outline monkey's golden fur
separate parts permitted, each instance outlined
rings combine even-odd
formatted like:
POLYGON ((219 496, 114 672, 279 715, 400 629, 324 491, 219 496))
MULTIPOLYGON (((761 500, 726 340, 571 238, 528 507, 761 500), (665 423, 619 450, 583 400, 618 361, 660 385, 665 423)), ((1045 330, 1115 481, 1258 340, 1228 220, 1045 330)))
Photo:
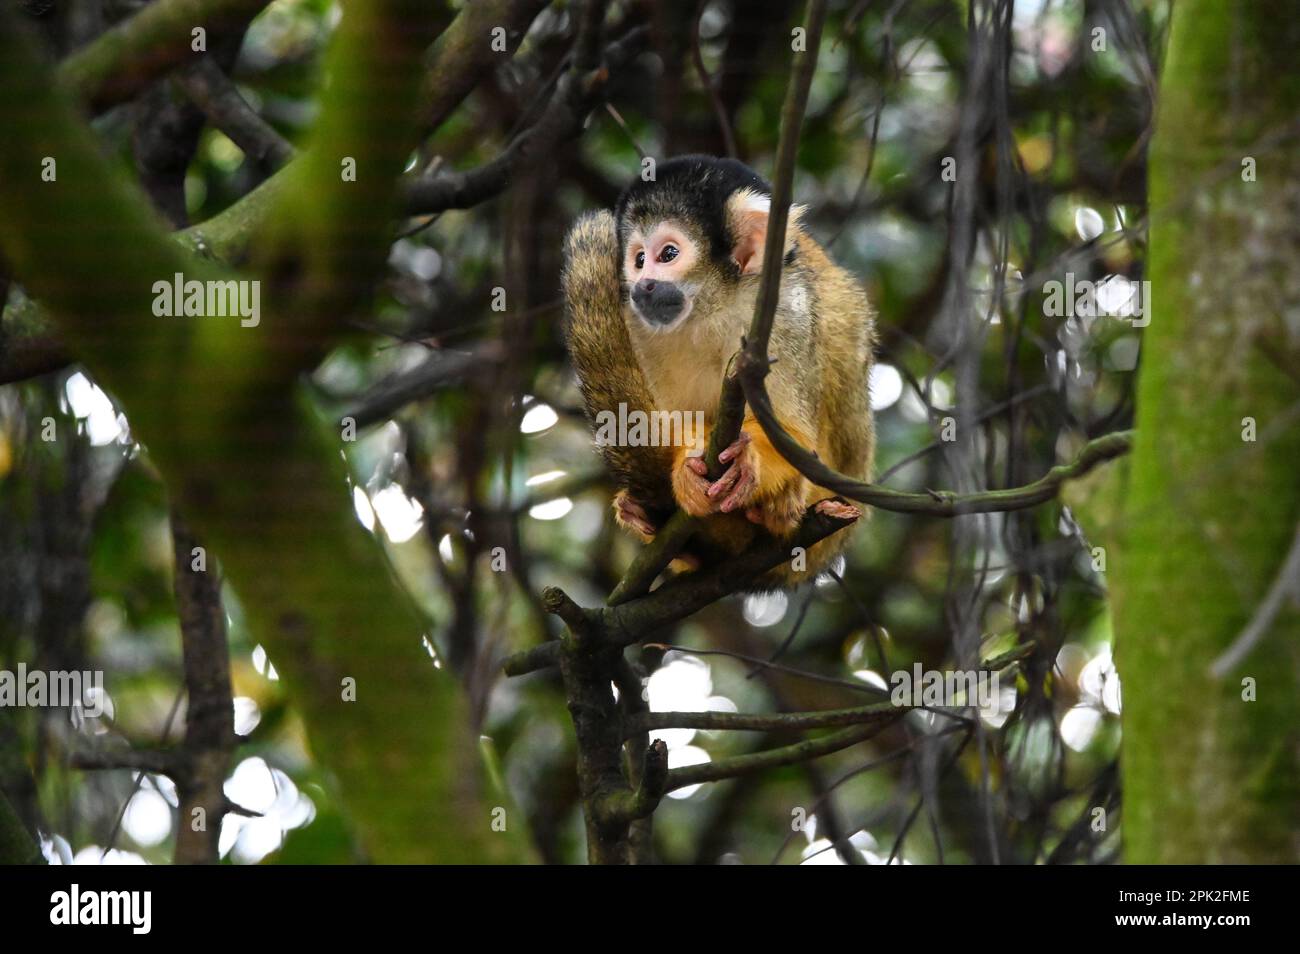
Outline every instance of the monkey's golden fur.
MULTIPOLYGON (((743 273, 706 254, 691 268, 690 281, 699 285, 692 310, 680 324, 665 330, 648 327, 631 309, 622 275, 622 242, 633 223, 617 223, 609 211, 600 211, 580 217, 566 239, 563 290, 566 306, 566 338, 589 414, 616 410, 622 401, 630 410, 702 410, 711 429, 723 375, 753 317, 760 275, 743 273)), ((873 317, 863 289, 849 273, 835 265, 802 226, 795 208, 787 232, 787 252, 770 346, 774 364, 767 383, 777 417, 792 435, 836 470, 863 481, 870 478, 874 448, 874 430, 867 385, 875 341, 873 317)), ((771 445, 753 416, 747 413, 743 428, 750 438, 748 463, 757 477, 750 514, 709 512, 691 550, 707 560, 746 549, 765 528, 779 538, 789 535, 808 506, 833 495, 809 483, 771 445)), ((604 446, 600 449, 615 480, 660 526, 675 504, 702 516, 709 504, 682 465, 688 448, 604 446)), ((851 527, 810 548, 802 572, 787 563, 760 582, 763 587, 791 586, 812 578, 847 547, 851 527)), ((681 207, 672 219, 704 249, 710 241, 697 210, 681 207)), ((735 241, 741 215, 752 213, 752 204, 737 200, 726 205, 727 241, 735 241)), ((664 215, 661 196, 655 215, 664 215)))

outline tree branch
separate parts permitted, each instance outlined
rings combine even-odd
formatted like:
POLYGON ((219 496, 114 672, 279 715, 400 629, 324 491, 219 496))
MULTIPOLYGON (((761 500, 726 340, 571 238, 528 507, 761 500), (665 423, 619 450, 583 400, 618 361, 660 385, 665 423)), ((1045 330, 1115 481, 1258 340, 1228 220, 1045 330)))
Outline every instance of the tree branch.
POLYGON ((176 748, 153 749, 143 748, 115 750, 98 748, 77 749, 69 753, 67 760, 70 767, 82 770, 107 770, 130 769, 134 771, 165 775, 171 777, 182 761, 176 748))
POLYGON ((547 0, 477 0, 465 6, 434 44, 429 55, 430 65, 421 91, 420 126, 425 135, 439 127, 471 92, 487 72, 510 58, 534 19, 547 4, 547 0), (498 27, 505 31, 506 49, 501 51, 494 49, 491 32, 498 27))
MULTIPOLYGON (((548 153, 560 142, 580 132, 585 117, 599 97, 610 68, 620 68, 641 50, 648 33, 639 27, 605 48, 606 65, 587 81, 570 87, 571 95, 557 95, 536 124, 518 135, 500 155, 474 170, 413 177, 401 180, 399 207, 405 215, 429 215, 453 209, 469 208, 494 197, 509 187, 515 169, 548 153)), ((180 246, 202 257, 235 266, 245 261, 251 241, 267 223, 275 207, 282 202, 298 163, 292 163, 222 212, 205 221, 173 234, 180 246)), ((4 324, 11 338, 8 351, 0 358, 0 383, 18 380, 66 366, 72 359, 66 347, 43 330, 43 312, 29 303, 6 313, 4 324)), ((445 46, 435 45, 436 59, 429 76, 455 75, 473 49, 459 41, 445 46)), ((250 139, 240 147, 264 150, 250 128, 250 139)), ((471 3, 458 16, 467 18, 480 5, 471 3)), ((449 31, 462 35, 470 28, 453 26, 449 31)), ((284 150, 282 145, 271 145, 272 156, 284 150)))
POLYGON ((507 188, 516 169, 550 154, 556 146, 579 133, 588 114, 601 97, 611 72, 621 67, 640 51, 648 34, 643 28, 637 28, 605 48, 603 65, 590 72, 570 71, 563 76, 546 109, 533 125, 516 136, 496 158, 469 172, 444 171, 406 181, 403 187, 403 209, 409 215, 423 215, 473 206, 493 197, 507 188))
POLYGON ((88 107, 92 115, 98 115, 114 105, 129 100, 155 80, 186 60, 207 55, 192 51, 193 30, 200 27, 215 32, 245 27, 267 4, 269 0, 155 0, 134 15, 111 28, 64 60, 57 70, 57 79, 88 107))
POLYGON ((488 342, 467 352, 444 349, 433 350, 418 366, 380 380, 336 414, 336 419, 352 418, 359 429, 387 420, 406 405, 432 395, 441 389, 456 383, 474 372, 490 373, 500 359, 501 346, 496 342, 488 342))
POLYGON ((822 737, 768 750, 670 770, 667 785, 668 792, 692 785, 721 780, 757 771, 795 764, 836 752, 871 738, 880 733, 890 724, 892 720, 882 723, 872 723, 857 725, 822 737))
MULTIPOLYGON (((790 558, 793 548, 807 548, 854 522, 809 508, 793 537, 789 540, 764 542, 749 551, 716 566, 677 578, 643 597, 614 607, 579 608, 581 616, 573 621, 590 634, 587 638, 606 645, 621 648, 645 638, 658 628, 681 619, 726 596, 752 585, 753 581, 790 558)), ((559 660, 560 646, 559 642, 549 642, 507 658, 502 667, 506 675, 517 676, 555 664, 559 660)), ((574 608, 565 606, 565 612, 572 618, 574 608)))
POLYGON ((179 797, 175 862, 179 864, 217 864, 221 823, 229 804, 223 791, 237 742, 233 722, 233 699, 224 608, 221 601, 221 582, 216 566, 207 566, 208 556, 177 514, 173 514, 174 588, 181 631, 183 665, 187 699, 185 737, 181 745, 181 771, 174 776, 179 797), (198 570, 194 563, 201 558, 198 570))
MULTIPOLYGON (((508 187, 515 169, 526 161, 537 160, 562 140, 578 133, 592 103, 596 102, 607 78, 604 70, 600 70, 575 88, 585 98, 578 102, 557 94, 536 124, 518 135, 500 155, 477 168, 466 172, 444 171, 401 180, 399 209, 405 215, 429 215, 453 209, 469 208, 495 196, 508 187)), ((237 263, 246 256, 251 238, 263 227, 274 205, 279 202, 297 162, 293 163, 219 214, 177 234, 188 247, 223 262, 237 263)), ((641 51, 648 33, 639 27, 605 48, 605 62, 616 68, 624 64, 641 51)), ((441 55, 430 69, 430 76, 453 75, 464 66, 465 45, 457 43, 442 49, 441 55)), ((478 5, 473 3, 462 10, 460 17, 467 17, 478 5)))
POLYGON ((806 49, 798 57, 782 108, 780 141, 778 148, 759 290, 746 350, 754 356, 765 358, 779 297, 790 205, 792 201, 793 180, 801 129, 812 79, 816 69, 821 36, 826 16, 826 0, 809 0, 806 16, 806 49))
POLYGON ((911 710, 911 706, 897 706, 887 701, 858 707, 809 712, 762 713, 758 714, 721 712, 685 712, 663 711, 645 713, 630 720, 624 729, 629 735, 638 732, 675 728, 707 730, 770 731, 799 731, 822 728, 894 722, 911 710))
MULTIPOLYGON (((913 709, 947 716, 958 721, 970 721, 963 714, 940 707, 927 706, 897 705, 889 700, 862 706, 820 711, 749 714, 722 712, 680 712, 666 711, 637 713, 626 721, 625 732, 629 735, 662 729, 679 728, 710 730, 764 731, 795 731, 870 723, 893 722, 913 709)), ((980 671, 1000 672, 1032 654, 1036 645, 1030 641, 981 664, 980 671)), ((795 674, 814 676, 818 674, 791 671, 795 674)))
POLYGON ((647 747, 642 765, 640 782, 634 790, 624 790, 608 794, 596 801, 595 809, 603 824, 624 824, 646 818, 652 814, 667 791, 669 777, 667 744, 661 739, 656 740, 647 747))
POLYGON ((1072 462, 1055 466, 1040 479, 1022 487, 958 494, 945 491, 914 493, 894 490, 850 478, 829 467, 814 454, 800 445, 776 419, 764 381, 767 372, 766 359, 755 358, 747 351, 742 363, 740 375, 748 403, 771 442, 782 456, 812 482, 842 496, 888 511, 951 518, 963 514, 1013 511, 1033 507, 1054 498, 1063 484, 1086 474, 1102 463, 1124 455, 1132 449, 1134 431, 1113 432, 1090 441, 1072 462))
POLYGON ((214 60, 204 57, 178 72, 176 81, 195 105, 201 109, 211 125, 222 132, 252 160, 278 170, 295 156, 295 148, 255 111, 242 96, 234 83, 214 60))
POLYGON ((46 320, 40 309, 29 299, 18 299, 6 309, 0 301, 0 376, 0 384, 15 383, 64 368, 74 359, 55 330, 46 320))

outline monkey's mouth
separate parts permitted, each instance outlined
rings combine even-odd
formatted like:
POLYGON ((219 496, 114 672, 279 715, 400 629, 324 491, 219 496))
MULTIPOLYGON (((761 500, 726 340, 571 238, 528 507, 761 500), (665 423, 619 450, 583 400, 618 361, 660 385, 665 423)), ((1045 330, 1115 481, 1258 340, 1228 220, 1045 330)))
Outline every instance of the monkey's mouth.
POLYGON ((678 326, 689 314, 693 303, 687 301, 673 309, 659 308, 652 308, 647 310, 633 302, 632 309, 647 327, 654 332, 667 332, 678 326))
POLYGON ((668 331, 682 322, 689 314, 693 305, 693 298, 689 297, 678 287, 674 285, 662 284, 649 294, 645 294, 634 288, 629 298, 633 310, 637 315, 652 331, 661 332, 668 331))

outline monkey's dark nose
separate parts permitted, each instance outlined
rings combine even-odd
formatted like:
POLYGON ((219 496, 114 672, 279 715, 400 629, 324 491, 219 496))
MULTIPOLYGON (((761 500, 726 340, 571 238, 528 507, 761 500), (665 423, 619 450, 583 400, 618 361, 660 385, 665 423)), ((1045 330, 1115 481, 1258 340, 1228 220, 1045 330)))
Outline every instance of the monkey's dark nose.
POLYGON ((652 325, 668 325, 680 315, 685 303, 685 296, 675 283, 659 281, 651 279, 642 279, 633 286, 631 298, 636 310, 646 322, 652 325))

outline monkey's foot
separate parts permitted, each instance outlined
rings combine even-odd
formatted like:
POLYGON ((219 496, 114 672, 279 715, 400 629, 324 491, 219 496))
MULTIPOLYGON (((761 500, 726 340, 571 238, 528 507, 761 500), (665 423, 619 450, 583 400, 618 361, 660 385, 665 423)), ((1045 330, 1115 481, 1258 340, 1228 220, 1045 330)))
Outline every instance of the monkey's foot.
POLYGON ((797 528, 802 519, 805 507, 803 493, 791 492, 748 507, 745 512, 746 518, 752 522, 763 526, 771 534, 778 537, 787 536, 797 528))
POLYGON ((818 502, 815 506, 816 512, 847 521, 859 519, 863 514, 863 510, 859 507, 846 501, 829 498, 818 502))
MULTIPOLYGON (((787 536, 794 531, 802 520, 805 509, 803 495, 791 493, 773 500, 754 505, 746 509, 745 516, 751 522, 762 525, 773 535, 779 537, 787 536)), ((863 511, 855 505, 839 500, 829 498, 818 502, 814 507, 817 512, 846 521, 856 520, 862 516, 863 511)))
POLYGON ((649 516, 644 507, 631 496, 627 490, 620 490, 616 495, 613 502, 616 518, 620 525, 624 526, 643 538, 646 543, 653 539, 659 528, 649 516))

